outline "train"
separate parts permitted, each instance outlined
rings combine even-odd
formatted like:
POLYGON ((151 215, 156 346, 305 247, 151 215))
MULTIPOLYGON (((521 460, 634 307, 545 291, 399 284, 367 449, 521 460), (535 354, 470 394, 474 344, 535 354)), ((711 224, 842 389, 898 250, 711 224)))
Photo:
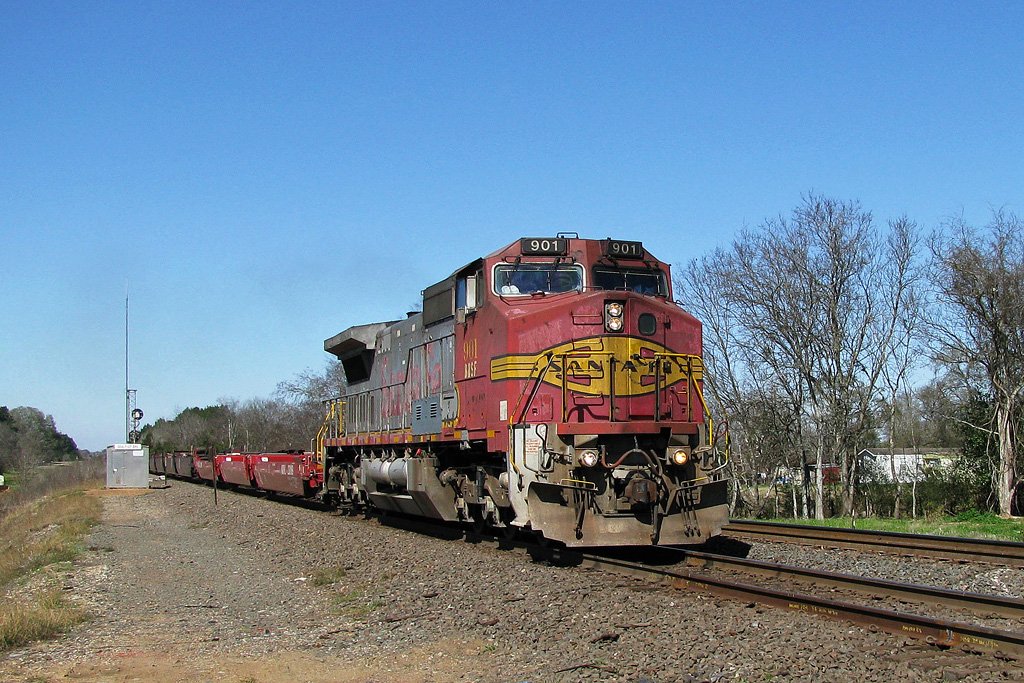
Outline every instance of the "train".
POLYGON ((269 493, 313 499, 317 498, 323 483, 323 469, 317 456, 309 451, 291 450, 279 452, 245 452, 235 451, 216 453, 204 448, 194 448, 189 451, 165 453, 154 452, 150 454, 149 470, 151 474, 160 475, 218 485, 224 488, 245 488, 269 493))
POLYGON ((718 535, 728 520, 728 434, 714 423, 704 393, 701 323, 673 300, 671 267, 651 254, 640 241, 580 238, 577 233, 558 233, 552 237, 525 237, 471 262, 422 291, 422 309, 401 319, 353 326, 324 341, 324 350, 340 361, 347 383, 341 395, 324 402, 324 420, 308 451, 271 454, 166 454, 153 457, 153 471, 314 498, 333 508, 401 513, 512 535, 527 534, 569 547, 699 545, 718 535))

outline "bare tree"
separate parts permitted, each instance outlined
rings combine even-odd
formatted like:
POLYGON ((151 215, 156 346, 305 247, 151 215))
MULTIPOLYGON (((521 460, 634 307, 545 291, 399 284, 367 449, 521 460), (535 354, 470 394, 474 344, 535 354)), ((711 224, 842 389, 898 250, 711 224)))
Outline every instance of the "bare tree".
POLYGON ((931 244, 932 260, 931 272, 936 304, 931 327, 934 357, 970 385, 979 386, 993 397, 995 433, 998 443, 998 459, 992 470, 993 487, 997 494, 1000 515, 1011 515, 1015 491, 1019 481, 1016 448, 1019 410, 1024 388, 1024 223, 1014 214, 997 210, 984 230, 977 230, 960 219, 953 221, 933 237, 931 244))
POLYGON ((309 370, 279 384, 272 398, 255 398, 242 401, 231 398, 220 398, 217 404, 203 408, 186 408, 169 420, 161 419, 143 429, 143 441, 154 447, 164 449, 187 449, 193 446, 206 446, 225 449, 236 448, 246 451, 260 451, 308 448, 324 418, 323 400, 339 396, 344 383, 341 363, 330 361, 321 374, 309 370))
POLYGON ((0 422, 0 474, 9 469, 15 469, 15 464, 19 456, 17 434, 10 425, 0 422))
MULTIPOLYGON (((720 294, 727 288, 728 273, 723 267, 723 252, 719 251, 709 256, 692 261, 676 276, 676 288, 683 298, 685 307, 703 322, 703 357, 707 376, 706 389, 715 412, 727 415, 732 440, 731 475, 737 485, 732 487, 731 513, 741 506, 758 513, 763 505, 758 495, 760 485, 768 474, 773 487, 783 471, 801 467, 792 457, 800 452, 800 428, 799 389, 785 379, 800 380, 791 372, 781 381, 775 381, 773 369, 782 365, 774 355, 765 363, 749 361, 759 350, 746 341, 742 325, 729 301, 720 294)), ((807 513, 806 497, 802 512, 807 513)))
POLYGON ((345 388, 345 377, 342 364, 335 360, 329 360, 323 371, 319 372, 308 369, 300 373, 293 378, 279 383, 275 393, 279 398, 294 402, 311 402, 319 404, 326 400, 340 396, 345 388))
POLYGON ((901 517, 902 479, 897 469, 895 453, 900 400, 902 394, 908 407, 912 406, 909 385, 909 374, 917 364, 922 352, 923 303, 921 297, 924 273, 917 265, 918 239, 916 231, 904 221, 893 230, 890 237, 890 250, 906 263, 906 267, 893 269, 887 276, 894 279, 888 283, 895 293, 889 300, 894 307, 889 313, 894 324, 888 354, 882 359, 881 372, 882 385, 887 393, 887 431, 889 451, 889 466, 894 488, 893 517, 901 517))
MULTIPOLYGON (((690 265, 679 285, 688 306, 701 316, 717 307, 728 312, 705 328, 705 349, 711 349, 713 358, 730 358, 726 369, 740 379, 732 380, 744 393, 766 383, 768 395, 785 396, 793 411, 785 429, 793 430, 793 442, 803 466, 805 445, 815 453, 815 516, 824 517, 824 465, 838 461, 842 478, 844 512, 851 514, 857 473, 856 448, 871 425, 872 402, 877 398, 880 377, 902 323, 900 314, 913 292, 914 225, 904 218, 891 222, 885 233, 876 227, 871 215, 854 202, 844 202, 811 194, 789 216, 765 221, 757 230, 745 230, 731 246, 690 265), (715 287, 696 287, 690 283, 707 281, 715 287)), ((730 410, 740 406, 733 396, 730 410)))

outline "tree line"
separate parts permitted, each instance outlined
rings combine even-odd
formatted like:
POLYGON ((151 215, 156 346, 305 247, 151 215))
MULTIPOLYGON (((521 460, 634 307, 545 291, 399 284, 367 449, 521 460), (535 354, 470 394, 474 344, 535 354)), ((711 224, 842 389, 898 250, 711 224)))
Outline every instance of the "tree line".
MULTIPOLYGON (((758 512, 765 486, 777 487, 781 471, 801 473, 790 489, 796 514, 824 518, 832 501, 842 515, 855 515, 868 495, 864 464, 857 455, 866 447, 957 446, 961 454, 948 490, 970 484, 967 507, 986 506, 1004 515, 1020 514, 1019 438, 1024 386, 1024 229, 1016 214, 996 210, 981 228, 956 218, 926 233, 905 216, 881 224, 857 202, 811 194, 792 211, 741 231, 731 244, 692 260, 676 272, 675 285, 684 306, 703 322, 707 391, 716 409, 728 419, 733 446, 734 512, 758 512), (828 487, 825 472, 837 472, 836 486, 828 487)), ((900 515, 901 484, 893 482, 893 513, 900 515)))
POLYGON ((73 439, 57 429, 54 418, 33 407, 18 407, 11 409, 5 406, 0 406, 0 473, 11 471, 25 472, 36 466, 49 463, 76 460, 81 458, 82 454, 73 439))
POLYGON ((321 373, 308 370, 287 381, 281 382, 271 397, 244 400, 222 399, 215 405, 201 408, 191 407, 182 410, 172 419, 160 419, 142 428, 141 441, 155 452, 185 451, 195 447, 206 447, 224 451, 262 452, 309 449, 313 437, 322 423, 324 415, 323 401, 341 394, 345 381, 340 362, 331 360, 321 373))

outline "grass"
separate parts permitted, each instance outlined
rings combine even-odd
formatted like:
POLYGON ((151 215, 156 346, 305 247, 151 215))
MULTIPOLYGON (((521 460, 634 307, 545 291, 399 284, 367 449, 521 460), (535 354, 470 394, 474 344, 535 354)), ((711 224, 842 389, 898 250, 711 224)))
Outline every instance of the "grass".
POLYGON ((946 536, 951 536, 1024 542, 1024 519, 1005 519, 994 514, 972 511, 952 517, 934 517, 911 519, 873 518, 857 518, 853 523, 849 517, 830 518, 823 520, 783 518, 764 521, 844 528, 854 527, 861 529, 946 536))
POLYGON ((379 609, 385 606, 385 602, 378 600, 364 601, 364 597, 362 592, 358 590, 350 590, 352 591, 341 592, 333 597, 334 607, 332 611, 334 614, 341 615, 360 620, 366 618, 379 609))
MULTIPOLYGON (((343 616, 358 620, 364 620, 378 610, 385 606, 385 602, 378 600, 367 600, 362 590, 355 588, 344 589, 344 586, 337 586, 330 599, 332 603, 331 614, 343 616)), ((311 581, 314 586, 336 586, 347 578, 346 570, 340 566, 317 569, 311 576, 311 581)))
POLYGON ((346 573, 345 568, 338 566, 315 570, 312 576, 312 584, 315 586, 325 586, 337 583, 346 577, 346 573))
POLYGON ((0 598, 5 593, 9 596, 0 603, 0 651, 53 636, 84 620, 84 613, 65 602, 62 592, 53 586, 54 577, 42 577, 43 589, 23 590, 30 578, 45 568, 65 566, 83 550, 82 538, 99 519, 102 504, 98 498, 85 495, 83 489, 101 486, 100 481, 91 478, 57 491, 46 485, 37 490, 36 497, 23 496, 16 505, 6 506, 0 525, 0 598))
POLYGON ((52 495, 22 506, 7 515, 0 530, 0 587, 5 587, 15 579, 49 565, 74 559, 81 550, 81 539, 98 520, 101 503, 99 499, 84 495, 82 490, 73 490, 62 494, 52 495))
POLYGON ((67 604, 62 594, 57 590, 49 590, 38 596, 27 604, 13 604, 0 607, 0 651, 51 637, 63 632, 84 620, 84 612, 67 604))

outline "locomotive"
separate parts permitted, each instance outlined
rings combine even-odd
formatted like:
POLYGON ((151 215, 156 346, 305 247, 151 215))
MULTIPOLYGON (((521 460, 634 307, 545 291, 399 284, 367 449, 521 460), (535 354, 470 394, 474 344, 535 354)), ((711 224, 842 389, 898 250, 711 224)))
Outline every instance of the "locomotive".
POLYGON ((327 402, 324 422, 313 444, 323 470, 323 500, 345 509, 374 508, 515 533, 526 532, 573 547, 701 543, 718 534, 727 520, 727 436, 716 432, 703 392, 701 323, 673 302, 670 267, 650 254, 639 241, 581 239, 576 233, 558 233, 555 237, 524 238, 470 263, 423 291, 422 310, 399 320, 354 326, 324 341, 324 349, 341 361, 346 378, 345 394, 327 402))

